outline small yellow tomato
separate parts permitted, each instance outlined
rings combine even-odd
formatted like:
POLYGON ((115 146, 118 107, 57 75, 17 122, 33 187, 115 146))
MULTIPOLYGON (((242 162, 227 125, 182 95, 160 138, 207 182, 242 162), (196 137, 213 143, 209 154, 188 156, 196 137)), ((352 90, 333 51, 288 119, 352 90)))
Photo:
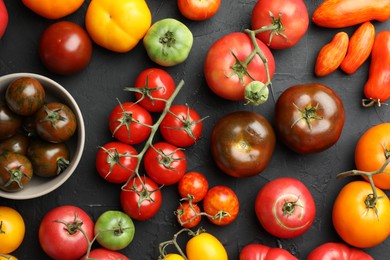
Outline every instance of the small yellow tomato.
POLYGON ((0 260, 19 260, 17 258, 11 255, 1 255, 0 253, 0 260))
POLYGON ((13 208, 4 206, 0 206, 0 254, 6 254, 10 253, 14 251, 19 247, 22 242, 24 238, 25 232, 25 226, 24 221, 21 215, 13 208))
POLYGON ((208 233, 202 233, 195 236, 188 241, 186 245, 186 253, 189 260, 200 260, 198 259, 207 260, 227 260, 228 256, 226 250, 220 241, 214 236, 208 233))
POLYGON ((92 0, 89 5, 86 14, 85 22, 86 28, 93 41, 97 44, 111 51, 122 53, 127 52, 134 48, 143 37, 151 26, 152 18, 150 10, 145 0, 92 0))
POLYGON ((165 260, 184 260, 184 257, 178 254, 176 254, 170 253, 172 254, 167 254, 164 259, 165 260))

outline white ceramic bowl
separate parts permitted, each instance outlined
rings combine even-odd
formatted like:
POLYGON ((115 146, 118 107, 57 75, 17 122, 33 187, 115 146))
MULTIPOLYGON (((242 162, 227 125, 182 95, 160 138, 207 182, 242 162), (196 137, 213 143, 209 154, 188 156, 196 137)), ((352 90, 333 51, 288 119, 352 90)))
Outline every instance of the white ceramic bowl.
POLYGON ((33 177, 30 182, 23 190, 16 192, 8 192, 0 190, 0 197, 18 200, 30 199, 39 197, 49 193, 62 185, 75 171, 78 165, 83 153, 85 142, 85 128, 83 118, 80 110, 75 100, 65 88, 51 79, 41 75, 30 73, 16 73, 3 76, 0 77, 0 95, 4 96, 7 86, 13 81, 22 77, 32 77, 38 80, 44 87, 46 94, 46 101, 57 101, 62 102, 70 107, 75 114, 78 124, 76 133, 66 142, 69 147, 71 155, 70 163, 66 170, 65 170, 59 175, 53 178, 45 178, 34 176, 33 177))

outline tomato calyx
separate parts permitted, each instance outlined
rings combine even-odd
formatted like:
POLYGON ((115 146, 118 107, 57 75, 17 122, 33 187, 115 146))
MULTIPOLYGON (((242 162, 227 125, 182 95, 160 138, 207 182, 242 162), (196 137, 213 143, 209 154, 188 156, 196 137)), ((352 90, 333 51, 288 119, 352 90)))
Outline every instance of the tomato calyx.
POLYGON ((269 89, 268 88, 263 82, 259 81, 252 81, 245 87, 244 94, 246 98, 246 104, 257 106, 264 103, 268 100, 269 93, 269 89))
POLYGON ((62 157, 61 157, 57 159, 57 172, 56 172, 58 176, 61 173, 69 166, 70 162, 70 161, 62 157))
POLYGON ((141 94, 142 95, 140 99, 135 103, 137 103, 141 102, 143 99, 148 98, 151 100, 152 104, 154 104, 154 101, 162 101, 166 102, 166 100, 164 99, 157 98, 152 96, 152 93, 161 89, 162 88, 163 88, 162 86, 154 87, 155 88, 149 87, 149 76, 146 76, 145 80, 145 84, 144 86, 139 88, 131 87, 126 88, 123 90, 128 91, 137 92, 141 94))
POLYGON ((46 117, 40 120, 41 124, 43 122, 49 121, 53 127, 54 128, 56 128, 56 123, 59 121, 63 121, 67 119, 59 114, 59 113, 62 109, 62 107, 58 108, 54 110, 49 109, 46 105, 44 105, 44 109, 47 115, 46 116, 46 117))
POLYGON ((312 130, 312 120, 322 120, 322 117, 317 114, 319 104, 318 103, 314 106, 313 106, 310 104, 304 107, 304 109, 299 108, 294 102, 293 105, 297 108, 300 113, 301 116, 294 121, 291 126, 292 129, 299 121, 304 120, 306 120, 305 121, 309 127, 310 130, 312 130))
POLYGON ((271 31, 268 43, 267 44, 269 47, 271 43, 274 36, 275 35, 279 35, 286 39, 287 42, 288 38, 283 32, 285 29, 281 20, 282 18, 282 13, 279 13, 279 15, 276 19, 274 15, 270 10, 269 13, 272 23, 269 25, 264 26, 258 29, 254 30, 255 34, 262 33, 262 32, 271 31))
POLYGON ((161 159, 158 159, 158 162, 166 168, 172 170, 174 170, 174 167, 171 166, 173 162, 174 163, 176 161, 184 160, 184 158, 173 158, 173 155, 175 155, 176 151, 184 149, 178 148, 174 150, 170 153, 166 155, 162 149, 157 149, 152 145, 151 144, 152 149, 154 149, 161 157, 161 159))
POLYGON ((11 169, 7 167, 5 168, 6 170, 9 174, 9 179, 4 185, 5 188, 9 187, 12 183, 16 182, 20 189, 23 189, 24 187, 22 182, 22 178, 25 177, 29 179, 31 179, 30 177, 21 170, 22 166, 23 165, 19 165, 16 169, 11 169))
POLYGON ((298 197, 297 200, 293 201, 285 201, 282 208, 283 214, 283 215, 287 215, 289 216, 293 214, 295 210, 296 206, 302 207, 303 206, 298 203, 299 199, 298 197))
POLYGON ((108 173, 103 177, 106 178, 112 173, 112 171, 114 166, 117 165, 125 169, 131 170, 124 165, 120 162, 120 159, 123 157, 135 157, 137 156, 133 156, 127 152, 123 153, 119 153, 117 149, 115 148, 107 149, 104 147, 100 147, 100 149, 105 150, 103 151, 107 153, 107 157, 106 162, 110 165, 108 173))
POLYGON ((362 99, 362 106, 368 108, 368 107, 372 107, 376 105, 379 107, 380 107, 384 104, 385 105, 389 105, 386 103, 382 103, 380 99, 376 99, 371 98, 367 99, 362 99))
POLYGON ((174 33, 170 31, 167 31, 164 35, 159 38, 159 44, 160 42, 163 46, 162 51, 164 55, 168 55, 166 48, 170 48, 171 47, 175 44, 176 40, 174 36, 174 33))
POLYGON ((63 220, 55 220, 55 222, 61 223, 65 226, 64 229, 65 230, 71 235, 73 235, 77 233, 79 231, 83 233, 82 227, 83 223, 78 217, 78 215, 76 211, 75 213, 75 217, 73 221, 69 222, 67 222, 63 220))

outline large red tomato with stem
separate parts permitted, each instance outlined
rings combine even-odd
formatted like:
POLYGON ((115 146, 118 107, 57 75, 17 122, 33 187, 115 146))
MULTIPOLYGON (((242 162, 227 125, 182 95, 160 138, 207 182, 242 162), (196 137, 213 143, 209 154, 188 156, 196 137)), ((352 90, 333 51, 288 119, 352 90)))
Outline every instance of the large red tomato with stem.
POLYGON ((204 64, 204 74, 208 85, 214 93, 223 98, 236 101, 247 101, 260 99, 264 89, 260 88, 256 93, 249 92, 245 95, 245 89, 248 84, 253 81, 259 81, 265 83, 269 80, 271 80, 275 70, 275 61, 273 55, 268 47, 254 36, 241 32, 235 32, 226 35, 217 40, 209 49, 206 56, 204 64), (256 54, 254 42, 257 44, 265 60, 263 61, 260 56, 256 54), (264 61, 267 60, 268 74, 264 61))
POLYGON ((198 21, 210 19, 212 17, 217 13, 221 4, 221 0, 201 0, 203 1, 195 0, 179 0, 177 1, 179 10, 183 16, 187 18, 188 19, 198 21))
POLYGON ((237 196, 235 192, 230 188, 226 186, 221 185, 210 188, 203 201, 203 207, 204 211, 207 215, 208 219, 214 224, 221 226, 227 225, 233 222, 237 218, 240 208, 240 204, 237 196))
POLYGON ((306 154, 319 152, 329 148, 337 142, 341 135, 345 119, 345 113, 343 104, 337 93, 330 88, 324 85, 315 83, 311 84, 296 85, 288 88, 279 96, 275 106, 274 126, 279 139, 288 147, 297 153, 306 154))
POLYGON ((137 103, 129 102, 122 103, 118 102, 120 103, 111 111, 109 118, 109 128, 111 132, 113 137, 122 142, 133 145, 134 144, 138 144, 146 140, 149 136, 151 132, 152 123, 152 118, 149 112, 144 108, 137 103))
POLYGON ((48 212, 41 221, 39 228, 39 242, 44 252, 53 259, 65 260, 78 259, 86 253, 88 249, 88 240, 92 241, 94 234, 94 223, 90 216, 82 209, 78 207, 69 205, 56 207, 48 212))
POLYGON ((169 73, 162 69, 156 68, 149 68, 142 71, 137 77, 133 88, 125 88, 125 90, 135 92, 135 97, 138 103, 147 110, 151 112, 161 112, 165 108, 166 102, 171 96, 175 90, 176 86, 174 81, 172 77, 169 73))
POLYGON ((356 248, 350 247, 343 243, 331 242, 327 242, 317 247, 311 251, 306 260, 335 260, 333 259, 342 260, 374 260, 371 256, 362 250, 356 248))
MULTIPOLYGON (((368 172, 379 170, 390 157, 390 123, 381 123, 370 128, 361 136, 356 145, 355 152, 355 163, 357 170, 368 172)), ((390 165, 388 164, 384 169, 383 173, 373 175, 373 180, 376 187, 387 190, 390 189, 390 175, 387 173, 390 172, 390 165)), ((367 177, 363 175, 363 176, 367 181, 367 177)))
POLYGON ((255 209, 256 215, 260 223, 266 231, 278 238, 294 238, 303 234, 310 228, 314 220, 316 213, 316 207, 312 196, 309 190, 302 182, 297 179, 288 177, 282 177, 269 182, 260 189, 255 200, 255 209))
POLYGON ((67 21, 60 21, 49 26, 42 34, 39 43, 39 56, 42 62, 47 69, 55 73, 62 75, 70 75, 79 72, 88 66, 92 56, 92 51, 93 47, 92 42, 87 33, 80 25, 67 21))
POLYGON ((305 4, 303 0, 274 0, 270 1, 266 0, 258 0, 255 5, 252 12, 251 21, 252 28, 256 33, 256 37, 273 49, 282 49, 289 48, 297 44, 306 32, 309 24, 309 15, 305 4))
POLYGON ((261 244, 249 244, 247 245, 241 249, 239 256, 239 260, 293 260, 297 260, 297 258, 291 254, 291 253, 286 250, 282 248, 274 248, 261 244))
POLYGON ((162 202, 162 194, 160 189, 156 183, 151 179, 145 176, 139 177, 136 176, 127 183, 122 189, 120 193, 120 203, 122 208, 124 212, 134 219, 139 220, 146 220, 152 218, 157 213, 161 206, 162 202))

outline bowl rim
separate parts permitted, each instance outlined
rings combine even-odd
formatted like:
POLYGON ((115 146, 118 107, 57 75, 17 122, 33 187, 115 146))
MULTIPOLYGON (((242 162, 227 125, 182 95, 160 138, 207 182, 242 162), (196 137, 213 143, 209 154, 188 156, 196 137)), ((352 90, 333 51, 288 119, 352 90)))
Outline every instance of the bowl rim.
MULTIPOLYGON (((44 190, 33 194, 23 194, 23 190, 16 192, 8 192, 0 190, 0 197, 8 199, 21 200, 31 199, 43 196, 55 190, 67 181, 76 169, 82 157, 84 149, 85 143, 85 129, 84 120, 80 109, 76 101, 70 93, 62 85, 55 81, 45 76, 38 74, 26 72, 26 73, 20 72, 16 73, 13 73, 0 76, 0 81, 5 81, 19 78, 20 77, 32 77, 44 84, 50 84, 54 86, 67 97, 65 98, 70 100, 72 104, 72 109, 78 119, 77 136, 76 147, 77 147, 76 151, 73 155, 72 159, 72 163, 66 168, 67 174, 63 175, 61 179, 50 186, 50 188, 44 190)), ((58 178, 58 176, 54 178, 58 178)))

